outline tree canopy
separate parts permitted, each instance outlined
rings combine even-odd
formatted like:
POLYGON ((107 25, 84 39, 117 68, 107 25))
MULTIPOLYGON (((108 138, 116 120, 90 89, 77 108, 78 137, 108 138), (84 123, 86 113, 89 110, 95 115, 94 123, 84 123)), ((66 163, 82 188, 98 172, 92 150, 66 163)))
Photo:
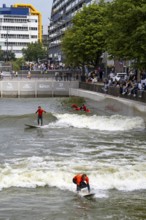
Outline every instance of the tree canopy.
POLYGON ((9 50, 8 51, 4 51, 0 49, 0 60, 3 61, 13 61, 17 58, 15 58, 15 53, 14 55, 13 51, 9 50))
POLYGON ((18 71, 21 69, 25 62, 24 58, 22 57, 23 58, 18 58, 14 61, 12 62, 13 68, 13 70, 18 71))
POLYGON ((113 57, 127 60, 131 60, 137 64, 137 67, 141 65, 146 67, 146 55, 145 57, 146 51, 146 1, 144 0, 125 0, 127 1, 119 0, 115 0, 108 4, 107 16, 107 39, 106 37, 107 49, 108 51, 113 57))
POLYGON ((98 4, 93 4, 88 6, 84 6, 82 10, 76 14, 72 21, 72 27, 67 30, 64 35, 62 39, 62 49, 64 53, 65 57, 65 60, 67 64, 71 64, 77 66, 92 65, 96 67, 100 62, 102 53, 105 51, 105 36, 103 27, 105 26, 105 4, 102 2, 98 4))
POLYGON ((22 50, 23 55, 25 60, 30 61, 38 61, 38 59, 42 59, 46 57, 46 49, 44 48, 43 47, 42 43, 38 42, 34 42, 36 43, 32 43, 28 44, 28 47, 27 48, 22 50))
POLYGON ((146 68, 146 4, 146 0, 114 0, 110 2, 105 2, 102 0, 97 4, 93 4, 88 6, 84 6, 82 10, 76 14, 72 21, 72 26, 65 33, 62 39, 62 49, 65 56, 65 60, 67 64, 71 64, 76 66, 83 65, 92 65, 95 67, 99 65, 103 52, 107 51, 109 55, 115 59, 131 60, 138 67, 146 68))

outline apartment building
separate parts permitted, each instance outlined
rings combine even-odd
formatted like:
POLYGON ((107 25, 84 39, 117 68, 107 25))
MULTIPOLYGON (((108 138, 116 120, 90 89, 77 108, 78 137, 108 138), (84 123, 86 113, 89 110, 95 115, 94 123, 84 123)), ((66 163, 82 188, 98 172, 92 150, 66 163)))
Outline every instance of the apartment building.
POLYGON ((53 61, 57 61, 59 62, 63 60, 63 58, 60 46, 61 40, 61 38, 65 30, 71 25, 71 21, 75 14, 82 9, 83 5, 88 5, 93 3, 94 2, 98 3, 100 1, 98 0, 53 0, 51 15, 50 23, 49 40, 49 56, 53 61))
POLYGON ((83 6, 85 4, 87 5, 91 3, 93 1, 91 0, 53 0, 50 23, 49 40, 49 57, 54 61, 62 61, 62 54, 60 46, 61 40, 61 38, 65 30, 71 25, 71 21, 73 17, 83 6))
POLYGON ((18 58, 22 57, 22 50, 23 48, 27 48, 27 45, 32 42, 35 42, 42 39, 42 32, 41 15, 32 5, 26 4, 18 4, 8 7, 4 4, 3 5, 0 9, 0 46, 1 50, 8 52, 11 51, 15 53, 16 58, 18 58))

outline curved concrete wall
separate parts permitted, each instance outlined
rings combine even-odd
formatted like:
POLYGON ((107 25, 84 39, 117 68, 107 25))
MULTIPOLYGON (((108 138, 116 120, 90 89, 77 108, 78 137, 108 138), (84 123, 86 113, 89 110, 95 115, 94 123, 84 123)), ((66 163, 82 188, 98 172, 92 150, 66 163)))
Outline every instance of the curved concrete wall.
POLYGON ((76 96, 90 99, 95 101, 99 101, 106 100, 108 98, 112 100, 117 100, 117 101, 127 105, 127 106, 136 108, 138 110, 142 112, 146 112, 146 105, 145 103, 132 100, 130 100, 120 97, 116 97, 112 95, 104 94, 97 92, 89 91, 81 89, 75 89, 71 88, 69 92, 70 96, 76 96))
MULTIPOLYGON (((110 87, 109 87, 107 92, 105 93, 116 97, 120 97, 125 99, 137 101, 146 103, 146 92, 145 90, 142 94, 142 97, 139 97, 139 90, 137 93, 136 97, 130 96, 126 95, 128 94, 123 95, 120 93, 120 89, 121 88, 112 86, 110 87)), ((103 89, 104 86, 102 82, 102 84, 96 84, 88 83, 80 82, 79 84, 79 88, 82 89, 90 91, 98 92, 104 94, 105 94, 104 90, 103 89)))

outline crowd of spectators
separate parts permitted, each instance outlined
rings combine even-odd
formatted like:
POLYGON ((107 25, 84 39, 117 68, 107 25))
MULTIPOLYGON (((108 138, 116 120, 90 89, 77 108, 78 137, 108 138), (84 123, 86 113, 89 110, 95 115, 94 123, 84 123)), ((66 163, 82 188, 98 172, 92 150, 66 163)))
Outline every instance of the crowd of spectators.
POLYGON ((60 66, 56 64, 57 65, 53 64, 50 64, 46 62, 26 62, 25 65, 22 66, 22 70, 35 71, 41 71, 41 73, 44 73, 45 71, 57 69, 61 68, 60 66))
POLYGON ((41 71, 41 73, 44 73, 46 71, 51 70, 66 69, 65 65, 56 63, 57 64, 45 62, 26 62, 25 65, 22 66, 22 70, 35 71, 41 71))
POLYGON ((123 76, 119 77, 116 77, 116 72, 115 74, 112 70, 106 77, 103 70, 99 68, 95 71, 92 71, 87 74, 86 75, 86 82, 93 83, 97 83, 101 82, 104 84, 103 88, 102 88, 105 93, 109 93, 108 92, 109 87, 114 87, 119 88, 120 94, 122 94, 124 96, 130 96, 137 97, 141 98, 144 91, 146 91, 146 73, 145 71, 141 71, 139 74, 135 71, 134 70, 130 70, 128 73, 124 73, 123 76))
MULTIPOLYGON (((108 74, 106 76, 102 68, 98 68, 98 69, 93 71, 87 72, 82 76, 81 71, 82 73, 82 71, 78 69, 73 72, 63 66, 61 66, 57 64, 49 64, 45 62, 43 63, 27 62, 24 67, 23 65, 24 70, 27 70, 27 78, 31 80, 32 76, 31 71, 40 71, 42 74, 47 72, 49 70, 55 70, 54 75, 54 79, 57 81, 64 81, 79 80, 88 82, 93 83, 98 83, 100 82, 104 84, 103 88, 102 88, 105 93, 109 93, 108 92, 109 87, 114 87, 119 88, 120 94, 124 96, 142 97, 143 92, 146 91, 146 72, 144 71, 143 71, 138 75, 136 71, 130 70, 128 73, 117 79, 116 76, 115 78, 116 74, 113 70, 108 74), (64 70, 68 70, 69 71, 64 71, 64 70)), ((18 72, 16 72, 12 71, 12 78, 15 77, 13 76, 18 77, 18 72)), ((0 74, 1 78, 2 80, 2 74, 0 74)))
POLYGON ((115 87, 119 88, 120 92, 123 96, 127 95, 128 96, 138 97, 141 98, 143 93, 146 89, 146 72, 144 71, 143 70, 140 74, 139 72, 139 81, 138 78, 138 74, 132 70, 128 72, 124 77, 120 77, 120 79, 118 80, 116 80, 115 75, 112 71, 108 76, 109 77, 104 80, 104 85, 103 89, 106 94, 108 92, 108 87, 115 87))
POLYGON ((31 79, 34 75, 35 70, 37 72, 39 71, 41 74, 42 78, 45 74, 46 77, 49 70, 50 72, 50 74, 48 76, 52 77, 57 81, 67 81, 76 80, 80 80, 81 72, 81 70, 79 69, 72 69, 69 67, 65 67, 64 65, 54 64, 49 64, 45 62, 43 63, 27 62, 22 68, 22 70, 28 71, 27 78, 31 79), (32 73, 34 74, 31 74, 32 73), (52 75, 53 73, 53 76, 52 75))
POLYGON ((90 72, 85 74, 86 76, 86 82, 94 83, 101 82, 103 81, 104 75, 104 71, 100 68, 96 69, 98 70, 90 71, 90 72))

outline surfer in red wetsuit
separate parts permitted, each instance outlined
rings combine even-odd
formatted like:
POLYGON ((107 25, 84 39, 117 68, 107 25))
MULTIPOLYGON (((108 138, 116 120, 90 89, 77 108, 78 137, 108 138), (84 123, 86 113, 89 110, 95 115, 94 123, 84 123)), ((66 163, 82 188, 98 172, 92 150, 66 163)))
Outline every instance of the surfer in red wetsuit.
POLYGON ((88 176, 85 174, 77 174, 77 175, 73 177, 73 184, 74 182, 77 186, 77 192, 82 191, 80 190, 87 187, 88 188, 88 192, 90 193, 90 189, 89 180, 88 176))
POLYGON ((80 108, 80 110, 86 111, 87 109, 87 107, 83 104, 80 108))
POLYGON ((42 106, 38 106, 38 110, 35 112, 38 113, 38 124, 39 126, 41 121, 41 127, 43 124, 43 113, 45 113, 47 112, 40 107, 42 106))

